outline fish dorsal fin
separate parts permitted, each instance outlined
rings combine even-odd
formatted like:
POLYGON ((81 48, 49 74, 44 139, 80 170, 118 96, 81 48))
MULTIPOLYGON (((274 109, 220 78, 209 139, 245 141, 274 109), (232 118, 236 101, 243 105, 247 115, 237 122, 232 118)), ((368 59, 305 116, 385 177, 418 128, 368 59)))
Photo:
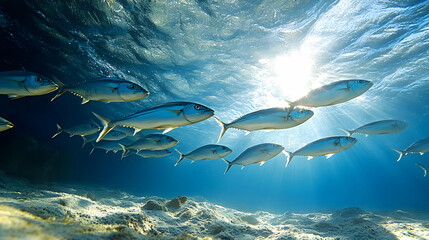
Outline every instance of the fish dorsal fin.
POLYGON ((168 128, 163 131, 163 134, 167 133, 173 130, 174 129, 176 128, 174 127, 170 128, 168 128))
POLYGON ((134 127, 134 131, 133 136, 134 136, 143 129, 135 128, 134 127))
POLYGON ((326 160, 327 159, 333 156, 335 154, 333 153, 329 154, 327 154, 326 156, 326 160))
POLYGON ((260 165, 261 166, 265 164, 265 160, 264 162, 261 162, 260 165))
POLYGON ((8 95, 8 98, 14 100, 19 99, 25 96, 13 95, 8 95))
POLYGON ((313 157, 314 156, 308 156, 307 160, 311 160, 313 157))
POLYGON ((89 101, 89 100, 82 97, 82 102, 81 103, 82 105, 88 103, 89 101))
POLYGON ((173 113, 177 115, 178 116, 184 111, 181 110, 166 110, 173 113))
POLYGON ((25 79, 25 77, 21 80, 19 80, 11 78, 4 78, 3 80, 9 81, 17 84, 21 84, 24 83, 25 79))

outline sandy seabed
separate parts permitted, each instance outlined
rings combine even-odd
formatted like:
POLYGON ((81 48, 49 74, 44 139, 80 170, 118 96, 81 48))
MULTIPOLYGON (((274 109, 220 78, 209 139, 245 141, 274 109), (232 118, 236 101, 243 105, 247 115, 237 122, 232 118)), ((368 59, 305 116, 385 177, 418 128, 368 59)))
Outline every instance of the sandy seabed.
POLYGON ((169 200, 158 197, 139 197, 120 191, 97 188, 56 184, 31 184, 24 180, 9 178, 0 172, 0 239, 286 239, 424 239, 429 239, 429 216, 423 213, 399 211, 376 211, 370 212, 354 207, 337 210, 298 214, 287 212, 283 214, 274 214, 266 212, 247 213, 224 207, 205 201, 197 201, 192 198, 180 197, 169 200))

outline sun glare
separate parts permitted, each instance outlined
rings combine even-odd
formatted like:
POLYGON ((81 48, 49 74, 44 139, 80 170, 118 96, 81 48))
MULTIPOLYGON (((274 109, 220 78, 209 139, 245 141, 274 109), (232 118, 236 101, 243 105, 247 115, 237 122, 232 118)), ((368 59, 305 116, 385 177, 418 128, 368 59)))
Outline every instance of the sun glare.
MULTIPOLYGON (((264 82, 269 84, 275 92, 275 95, 280 96, 285 99, 293 101, 300 97, 305 95, 309 90, 315 87, 319 83, 316 83, 313 74, 314 62, 311 55, 305 51, 297 51, 278 56, 272 59, 261 59, 260 61, 265 67, 264 69, 265 73, 264 82)), ((270 96, 271 99, 276 97, 270 96)), ((274 94, 274 92, 270 94, 268 95, 274 94)))
POLYGON ((278 85, 280 91, 282 92, 293 100, 300 97, 304 95, 308 92, 311 87, 312 71, 313 65, 313 61, 311 57, 301 52, 294 52, 287 55, 278 56, 274 59, 273 64, 274 76, 274 83, 278 85))

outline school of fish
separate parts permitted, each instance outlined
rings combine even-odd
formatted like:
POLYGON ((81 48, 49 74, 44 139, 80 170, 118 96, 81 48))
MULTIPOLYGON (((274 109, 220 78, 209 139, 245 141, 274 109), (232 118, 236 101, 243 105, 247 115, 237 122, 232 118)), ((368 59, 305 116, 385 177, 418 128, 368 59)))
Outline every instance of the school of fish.
MULTIPOLYGON (((331 106, 349 101, 363 94, 374 85, 371 81, 359 79, 337 81, 311 90, 305 95, 295 101, 284 100, 289 103, 289 107, 279 107, 260 110, 246 114, 227 124, 214 115, 214 110, 206 106, 192 102, 170 102, 146 108, 126 116, 116 119, 111 119, 94 112, 94 116, 98 119, 101 125, 92 120, 81 124, 64 128, 57 124, 58 131, 54 134, 52 139, 63 132, 68 133, 70 137, 78 135, 82 137, 84 142, 82 148, 89 143, 93 144, 90 154, 96 149, 115 152, 122 151, 121 159, 133 154, 145 158, 161 158, 171 155, 173 151, 167 150, 178 144, 178 140, 164 134, 176 128, 197 123, 214 117, 221 127, 218 143, 229 128, 243 130, 247 133, 260 130, 276 130, 292 128, 301 125, 314 116, 314 112, 308 108, 331 106), (163 134, 139 134, 142 129, 164 129, 163 134)), ((283 152, 287 157, 286 168, 295 156, 303 156, 310 158, 321 156, 328 158, 337 153, 347 150, 357 143, 357 139, 351 136, 357 134, 371 135, 384 134, 394 134, 406 129, 408 125, 405 121, 388 119, 371 122, 358 127, 352 130, 342 129, 348 136, 334 136, 322 138, 309 143, 294 151, 285 150, 285 147, 274 143, 264 143, 249 147, 231 162, 224 158, 234 151, 226 146, 215 144, 207 144, 185 154, 174 148, 179 155, 175 167, 185 158, 195 161, 222 159, 227 165, 224 175, 235 165, 245 166, 258 163, 263 164, 283 152)), ((7 95, 12 99, 18 99, 23 97, 44 95, 58 90, 52 101, 68 91, 82 99, 82 104, 92 101, 107 102, 129 102, 139 100, 149 96, 149 91, 138 84, 122 79, 104 77, 69 86, 55 78, 51 79, 37 73, 26 71, 8 71, 0 73, 0 95, 7 95)), ((399 154, 398 161, 410 153, 418 153, 422 154, 429 151, 429 138, 424 138, 413 143, 404 150, 392 149, 399 154)), ((15 126, 12 122, 0 117, 0 131, 5 131, 15 126)), ((416 163, 424 172, 425 178, 429 168, 421 164, 416 163)))

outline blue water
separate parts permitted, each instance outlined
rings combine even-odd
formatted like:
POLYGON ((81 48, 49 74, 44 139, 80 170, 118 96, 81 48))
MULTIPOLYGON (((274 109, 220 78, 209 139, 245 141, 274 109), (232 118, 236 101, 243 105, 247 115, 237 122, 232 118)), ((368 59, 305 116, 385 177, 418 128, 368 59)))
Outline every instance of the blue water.
MULTIPOLYGON (((81 99, 68 93, 51 103, 54 93, 43 96, 12 100, 0 95, 0 115, 16 124, 14 128, 0 133, 0 169, 14 176, 26 177, 33 181, 71 182, 119 189, 142 195, 157 195, 170 198, 182 195, 198 197, 233 208, 252 211, 259 210, 275 212, 298 211, 356 206, 367 209, 399 209, 428 210, 429 180, 415 163, 429 165, 429 155, 409 154, 396 163, 398 155, 391 148, 404 149, 416 140, 429 136, 429 1, 234 1, 153 1, 108 0, 101 1, 1 1, 0 6, 0 71, 23 69, 57 77, 68 85, 103 76, 118 77, 140 83, 152 93, 148 98, 128 103, 109 103, 91 102, 81 106, 81 99), (258 131, 245 135, 244 131, 229 129, 220 142, 234 150, 226 159, 232 160, 248 147, 265 142, 277 143, 292 151, 319 138, 344 134, 339 128, 354 128, 376 120, 393 119, 408 121, 409 127, 398 134, 369 136, 357 135, 358 143, 351 148, 328 159, 318 157, 308 161, 303 157, 296 157, 286 169, 286 158, 282 153, 262 166, 254 164, 241 170, 236 165, 224 176, 226 164, 221 160, 191 162, 188 158, 173 167, 179 157, 176 153, 161 159, 143 159, 133 155, 120 161, 120 154, 108 153, 98 149, 90 156, 90 147, 81 149, 82 139, 63 134, 52 140, 57 123, 67 127, 93 118, 92 111, 117 118, 153 105, 173 101, 191 101, 203 104, 215 110, 215 115, 227 123, 254 110, 285 105, 281 99, 294 100, 312 88, 338 80, 355 78, 371 80, 375 85, 361 97, 339 105, 314 109, 315 117, 295 128, 270 132, 258 131)), ((197 124, 176 129, 167 134, 181 141, 176 147, 185 154, 203 145, 216 142, 221 129, 213 118, 197 124)))

